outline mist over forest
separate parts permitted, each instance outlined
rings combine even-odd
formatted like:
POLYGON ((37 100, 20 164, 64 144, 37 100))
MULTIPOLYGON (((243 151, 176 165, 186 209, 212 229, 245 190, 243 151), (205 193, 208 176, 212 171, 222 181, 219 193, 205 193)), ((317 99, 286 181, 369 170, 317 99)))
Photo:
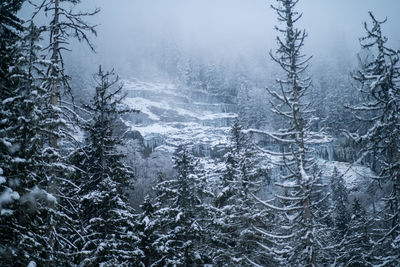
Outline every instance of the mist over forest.
POLYGON ((341 0, 329 1, 307 0, 151 0, 1 0, 0 9, 0 266, 205 266, 389 266, 400 267, 400 89, 400 2, 393 0, 341 0))
MULTIPOLYGON (((273 65, 267 53, 276 47, 274 27, 277 23, 276 16, 269 6, 273 3, 261 0, 249 1, 236 0, 204 1, 123 1, 117 5, 110 1, 88 0, 81 4, 82 9, 89 10, 99 6, 102 11, 95 17, 89 19, 97 26, 98 36, 95 41, 97 54, 90 53, 81 46, 68 56, 78 64, 90 62, 108 64, 119 69, 124 75, 149 77, 165 76, 165 57, 179 56, 193 58, 201 57, 205 62, 221 61, 228 65, 233 65, 239 60, 250 69, 273 65)), ((387 1, 386 5, 374 0, 362 1, 322 1, 313 0, 300 2, 297 8, 298 12, 303 12, 303 17, 298 24, 298 28, 306 30, 309 35, 305 52, 314 56, 314 63, 322 62, 327 65, 336 65, 340 56, 355 63, 357 54, 360 50, 358 39, 363 33, 362 23, 368 20, 368 11, 372 11, 380 18, 388 17, 388 21, 385 25, 385 30, 392 45, 398 45, 400 39, 397 29, 399 21, 397 14, 399 4, 394 1, 387 1)), ((266 73, 261 73, 262 78, 269 75, 266 73)), ((167 76, 158 78, 172 78, 167 76)))

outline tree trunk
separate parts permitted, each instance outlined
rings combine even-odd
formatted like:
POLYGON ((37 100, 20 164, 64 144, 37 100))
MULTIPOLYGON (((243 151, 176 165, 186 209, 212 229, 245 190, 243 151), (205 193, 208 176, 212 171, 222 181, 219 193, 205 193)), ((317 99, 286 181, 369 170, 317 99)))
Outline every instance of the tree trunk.
MULTIPOLYGON (((59 40, 58 33, 59 35, 59 30, 58 26, 59 22, 59 0, 55 0, 54 5, 54 18, 52 24, 51 36, 52 48, 52 58, 51 75, 52 79, 51 86, 51 103, 54 108, 58 105, 59 90, 58 85, 58 81, 53 78, 58 76, 58 71, 57 67, 59 59, 58 58, 59 40)), ((51 147, 56 148, 57 146, 57 137, 53 135, 50 138, 50 143, 51 147)))

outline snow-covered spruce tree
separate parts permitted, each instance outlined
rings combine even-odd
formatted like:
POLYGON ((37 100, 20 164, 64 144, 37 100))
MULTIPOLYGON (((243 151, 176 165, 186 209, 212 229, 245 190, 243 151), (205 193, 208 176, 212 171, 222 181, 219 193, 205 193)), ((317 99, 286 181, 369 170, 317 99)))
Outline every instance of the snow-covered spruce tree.
POLYGON ((13 263, 25 265, 32 260, 41 265, 57 264, 66 259, 62 256, 72 251, 73 246, 63 234, 64 230, 70 226, 66 225, 71 222, 70 218, 61 212, 56 215, 54 207, 60 205, 54 196, 47 191, 49 178, 62 179, 70 171, 68 167, 62 164, 57 153, 47 146, 48 134, 52 132, 52 128, 48 123, 50 119, 50 108, 47 91, 42 86, 42 82, 45 76, 42 71, 46 67, 38 57, 39 48, 37 44, 40 32, 32 23, 21 36, 9 79, 11 85, 10 95, 1 102, 5 104, 3 110, 7 110, 7 120, 1 120, 4 124, 3 133, 9 142, 8 155, 3 162, 7 165, 3 172, 8 178, 7 185, 20 195, 20 201, 16 202, 12 208, 12 213, 7 217, 2 217, 1 231, 7 248, 3 251, 7 256, 2 259, 13 263), (59 229, 52 228, 48 218, 59 217, 64 222, 59 229))
POLYGON ((355 139, 364 145, 364 155, 370 156, 378 173, 378 181, 389 184, 392 190, 384 197, 385 207, 380 213, 382 217, 377 227, 381 227, 381 234, 377 238, 376 247, 377 264, 387 264, 384 266, 400 266, 400 219, 400 144, 399 140, 400 132, 400 67, 399 60, 400 52, 386 47, 387 38, 382 34, 382 26, 386 21, 379 21, 369 12, 373 25, 363 24, 367 35, 360 39, 361 47, 375 55, 373 58, 368 58, 361 64, 361 68, 352 76, 360 83, 359 90, 365 97, 365 102, 358 106, 352 107, 357 117, 369 123, 370 127, 362 136, 354 135, 355 139))
POLYGON ((252 195, 257 193, 261 188, 264 177, 263 173, 257 165, 256 152, 248 136, 242 130, 237 118, 231 128, 230 137, 230 141, 228 145, 228 151, 225 157, 225 167, 221 174, 219 192, 216 196, 214 202, 213 222, 214 232, 210 241, 213 247, 213 255, 214 263, 218 266, 231 266, 236 265, 245 266, 252 265, 249 261, 257 262, 267 264, 272 259, 265 257, 264 253, 260 252, 261 247, 256 243, 260 241, 259 234, 253 227, 262 227, 265 216, 264 210, 260 204, 252 195))
POLYGON ((140 249, 143 253, 141 257, 141 261, 142 265, 146 266, 150 266, 157 259, 158 255, 155 245, 155 241, 160 237, 157 230, 159 229, 158 218, 155 213, 158 208, 157 203, 153 204, 151 198, 148 194, 140 207, 142 211, 137 217, 137 227, 138 237, 140 241, 138 245, 140 249))
POLYGON ((0 8, 0 60, 0 84, 3 94, 3 89, 6 92, 11 89, 9 84, 10 82, 9 75, 10 77, 10 66, 14 65, 17 43, 21 37, 21 33, 24 29, 23 25, 23 21, 17 16, 17 13, 20 9, 24 1, 25 0, 11 0, 7 1, 2 1, 0 8))
POLYGON ((348 198, 348 194, 346 186, 342 175, 340 175, 336 167, 334 167, 333 173, 331 177, 330 185, 331 189, 331 216, 333 217, 334 229, 334 234, 338 241, 342 240, 343 236, 347 230, 349 221, 350 221, 350 216, 347 208, 349 204, 348 198))
POLYGON ((81 250, 80 265, 101 266, 136 266, 141 253, 137 248, 138 238, 135 232, 135 220, 134 211, 128 200, 128 190, 132 188, 132 184, 134 177, 132 170, 123 163, 124 154, 118 151, 118 145, 122 145, 122 140, 114 135, 115 121, 122 115, 133 110, 121 109, 120 105, 124 97, 121 92, 123 86, 117 86, 118 80, 113 71, 105 73, 99 66, 99 72, 95 75, 96 85, 96 90, 93 100, 85 107, 90 113, 90 118, 82 127, 86 136, 85 145, 74 157, 80 170, 80 204, 79 211, 83 229, 78 244, 81 250))
POLYGON ((18 116, 15 114, 11 114, 10 107, 6 102, 13 99, 16 95, 15 90, 17 79, 10 79, 16 73, 12 71, 15 63, 21 52, 19 45, 21 40, 22 32, 24 31, 23 22, 16 14, 21 8, 23 1, 18 0, 12 1, 3 1, 0 5, 0 177, 0 192, 1 198, 0 207, 1 215, 5 215, 2 206, 19 198, 16 192, 11 189, 9 179, 12 179, 7 172, 7 168, 11 168, 10 164, 13 157, 13 144, 12 129, 10 129, 11 123, 7 120, 12 116, 18 116))
MULTIPOLYGON (((76 223, 77 199, 75 193, 81 189, 71 179, 71 173, 66 174, 65 170, 74 168, 66 162, 67 148, 72 146, 70 142, 72 138, 70 127, 71 123, 70 117, 75 114, 65 100, 61 102, 61 95, 72 92, 69 83, 69 78, 66 74, 64 61, 62 56, 64 51, 70 51, 69 44, 71 37, 85 42, 92 48, 89 38, 89 34, 95 34, 94 27, 86 22, 84 18, 96 14, 98 10, 91 12, 75 12, 76 6, 80 0, 45 0, 38 3, 28 1, 34 8, 33 18, 38 14, 43 14, 49 18, 48 24, 41 26, 40 31, 50 39, 42 50, 42 62, 46 64, 44 75, 42 79, 41 87, 46 90, 47 99, 46 105, 46 126, 48 130, 46 138, 47 154, 49 158, 45 167, 48 171, 46 191, 57 197, 57 205, 49 205, 50 212, 47 217, 49 244, 53 250, 53 258, 63 262, 62 258, 68 257, 67 261, 72 261, 71 252, 64 249, 57 240, 61 237, 66 240, 75 239, 78 234, 78 225, 73 225, 76 223)), ((70 241, 71 248, 75 246, 70 241)))
POLYGON ((330 215, 326 216, 325 223, 328 227, 325 233, 325 237, 328 242, 326 242, 329 247, 330 255, 336 259, 343 251, 343 241, 345 237, 349 230, 350 217, 351 213, 348 208, 350 204, 348 198, 348 192, 343 178, 343 174, 340 174, 335 165, 332 174, 330 178, 330 192, 329 205, 326 209, 330 215))
POLYGON ((27 217, 22 217, 30 209, 21 204, 25 201, 25 196, 29 195, 33 197, 29 192, 41 181, 37 174, 39 170, 31 160, 32 156, 37 156, 36 151, 40 144, 36 138, 38 121, 34 116, 41 117, 37 109, 38 92, 31 88, 32 82, 32 76, 28 74, 30 67, 30 54, 24 48, 24 36, 27 32, 21 21, 15 15, 22 1, 12 1, 1 4, 1 23, 2 62, 0 108, 0 141, 0 151, 2 182, 0 186, 2 203, 0 203, 1 209, 1 263, 5 265, 14 263, 27 264, 30 259, 38 258, 36 244, 45 244, 41 238, 40 242, 32 232, 30 237, 30 223, 27 217), (18 245, 24 234, 29 236, 18 245))
POLYGON ((184 148, 178 148, 174 160, 174 166, 177 173, 176 177, 169 180, 164 180, 157 184, 154 189, 156 193, 155 201, 154 205, 158 207, 154 214, 156 218, 158 226, 156 230, 158 236, 153 245, 157 252, 158 257, 154 258, 151 266, 193 266, 196 264, 210 263, 206 256, 206 245, 202 242, 202 238, 206 233, 203 227, 205 218, 208 212, 208 205, 202 201, 209 194, 206 189, 205 178, 193 156, 184 148))
POLYGON ((365 209, 361 205, 358 199, 354 199, 351 218, 349 222, 349 226, 344 237, 342 238, 341 242, 336 243, 339 249, 337 258, 335 261, 335 266, 364 266, 366 267, 375 265, 371 263, 371 258, 370 251, 373 246, 371 239, 370 230, 367 226, 368 224, 368 220, 365 209))
MULTIPOLYGON (((61 111, 54 104, 55 95, 60 96, 53 92, 60 87, 66 79, 62 70, 64 66, 61 56, 61 52, 67 42, 68 29, 74 29, 78 38, 82 37, 87 28, 78 26, 88 26, 79 19, 82 14, 76 15, 57 8, 54 9, 44 0, 35 12, 57 10, 49 30, 51 39, 48 48, 52 55, 50 61, 39 60, 37 56, 39 50, 36 44, 38 37, 38 29, 32 26, 23 41, 21 34, 17 36, 17 30, 22 30, 21 23, 15 14, 24 1, 4 1, 0 4, 1 12, 0 17, 2 25, 1 31, 1 63, 2 75, 1 79, 2 103, 1 108, 6 119, 1 118, 2 126, 1 140, 10 139, 3 143, 6 147, 5 151, 8 155, 8 169, 1 170, 7 176, 8 194, 13 197, 21 196, 20 201, 16 203, 15 212, 8 223, 13 227, 3 232, 10 230, 12 243, 6 245, 12 252, 5 251, 14 264, 19 262, 25 266, 28 259, 32 259, 40 265, 59 265, 64 264, 68 256, 68 261, 72 261, 72 252, 75 248, 69 237, 75 235, 72 216, 74 209, 70 195, 74 190, 70 190, 72 184, 67 178, 70 174, 71 168, 65 164, 61 155, 61 149, 56 147, 55 140, 65 135, 60 129, 64 128, 64 122, 61 118, 61 111), (68 18, 63 24, 59 18, 63 16, 68 18), (16 193, 10 195, 11 186, 16 193), (17 250, 12 244, 17 245, 17 250), (9 88, 3 91, 3 87, 9 88)), ((40 27, 41 31, 46 28, 40 27)), ((6 154, 0 153, 2 157, 6 154)))
MULTIPOLYGON (((85 42, 93 51, 93 46, 89 38, 90 34, 96 35, 95 26, 91 25, 85 21, 86 18, 94 15, 99 12, 98 8, 91 12, 75 11, 76 7, 80 2, 80 0, 45 0, 38 3, 30 2, 34 9, 32 20, 39 14, 44 13, 45 16, 50 18, 48 24, 40 27, 41 32, 48 35, 49 40, 46 46, 42 49, 44 53, 42 56, 47 65, 42 87, 46 89, 49 97, 48 101, 52 110, 49 111, 47 125, 52 128, 49 134, 49 144, 55 154, 65 154, 70 142, 72 138, 70 126, 72 123, 70 118, 75 115, 70 103, 66 101, 61 101, 61 96, 68 94, 73 99, 71 89, 69 82, 70 77, 65 73, 65 64, 63 58, 63 52, 71 50, 69 46, 71 37, 81 42, 85 42), (60 140, 61 146, 57 145, 60 140)), ((62 207, 67 208, 68 213, 74 213, 74 208, 69 206, 74 205, 67 199, 71 200, 75 198, 70 194, 70 188, 61 188, 65 185, 73 185, 66 179, 62 182, 58 179, 50 179, 48 191, 52 193, 57 193, 60 197, 59 202, 67 201, 67 203, 60 203, 62 207)))
POLYGON ((28 161, 35 149, 37 144, 32 138, 37 133, 29 134, 33 127, 24 130, 24 126, 30 126, 26 122, 32 123, 30 115, 37 99, 29 90, 28 64, 22 47, 23 39, 26 30, 20 19, 15 15, 21 6, 23 1, 5 1, 0 6, 0 98, 0 207, 0 263, 5 266, 14 264, 26 265, 30 259, 36 258, 30 250, 36 250, 35 245, 40 242, 31 236, 33 243, 29 242, 29 238, 22 240, 22 235, 29 235, 29 220, 23 221, 21 217, 26 211, 20 201, 22 195, 27 194, 39 181, 27 177, 33 170, 29 165, 28 161), (29 146, 31 141, 31 147, 24 149, 21 145, 29 146), (21 239, 21 246, 17 243, 21 239))
MULTIPOLYGON (((324 217, 324 211, 319 209, 319 205, 324 199, 322 192, 323 186, 320 180, 320 171, 313 156, 314 152, 312 146, 322 142, 326 142, 326 136, 321 132, 312 132, 311 128, 314 118, 309 104, 305 101, 304 97, 311 85, 311 79, 306 74, 310 58, 302 54, 302 50, 307 34, 295 27, 296 22, 302 17, 294 10, 298 0, 277 0, 277 5, 271 7, 277 12, 279 22, 284 25, 276 28, 283 37, 277 36, 278 48, 275 54, 270 53, 271 57, 281 68, 285 74, 285 78, 277 80, 278 90, 268 90, 275 101, 271 101, 272 110, 286 120, 286 127, 276 132, 269 133, 272 138, 282 144, 282 152, 278 153, 280 160, 279 165, 284 167, 284 171, 276 185, 281 188, 281 193, 276 193, 275 202, 263 202, 267 209, 271 209, 280 215, 278 225, 280 226, 275 234, 270 236, 276 240, 276 246, 273 250, 281 259, 283 266, 316 266, 329 261, 321 247, 323 243, 320 234, 323 227, 318 220, 324 217)), ((268 231, 262 231, 263 234, 268 234, 268 231)))
MULTIPOLYGON (((95 27, 85 21, 85 19, 98 13, 99 9, 89 12, 75 11, 76 7, 80 2, 80 0, 44 0, 37 4, 29 2, 34 8, 33 18, 38 14, 43 13, 50 18, 49 24, 40 27, 41 31, 46 32, 49 36, 49 40, 48 44, 43 50, 48 52, 44 56, 50 63, 47 70, 47 78, 45 82, 45 86, 51 93, 51 99, 48 99, 54 107, 54 120, 56 121, 63 116, 59 114, 63 106, 60 101, 62 93, 71 93, 69 82, 70 77, 65 73, 65 66, 62 54, 63 51, 71 51, 69 47, 70 39, 74 38, 81 42, 85 42, 93 51, 94 49, 90 39, 90 34, 96 35, 95 27), (60 106, 61 108, 55 108, 60 106)), ((57 140, 63 135, 61 134, 50 136, 50 142, 52 147, 57 148, 57 140)), ((57 124, 53 126, 57 129, 57 124)))

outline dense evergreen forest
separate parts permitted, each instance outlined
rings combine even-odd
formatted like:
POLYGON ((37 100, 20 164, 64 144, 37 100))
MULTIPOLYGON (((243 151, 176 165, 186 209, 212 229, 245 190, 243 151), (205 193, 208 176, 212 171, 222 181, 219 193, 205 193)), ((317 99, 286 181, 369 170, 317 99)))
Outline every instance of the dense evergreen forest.
POLYGON ((307 11, 298 12, 299 0, 273 0, 265 9, 273 9, 275 24, 262 26, 275 29, 275 46, 264 48, 268 57, 255 60, 258 68, 249 68, 245 60, 238 59, 233 62, 211 61, 171 45, 163 47, 156 64, 169 82, 144 81, 134 78, 120 78, 113 69, 97 66, 93 75, 67 57, 86 45, 95 54, 97 25, 90 20, 99 15, 100 9, 81 9, 81 0, 0 0, 0 266, 240 266, 400 266, 400 49, 385 32, 388 19, 369 11, 367 21, 359 23, 364 35, 351 37, 359 41, 358 64, 351 64, 339 55, 341 65, 327 71, 324 61, 307 54, 308 33, 299 26, 307 11))

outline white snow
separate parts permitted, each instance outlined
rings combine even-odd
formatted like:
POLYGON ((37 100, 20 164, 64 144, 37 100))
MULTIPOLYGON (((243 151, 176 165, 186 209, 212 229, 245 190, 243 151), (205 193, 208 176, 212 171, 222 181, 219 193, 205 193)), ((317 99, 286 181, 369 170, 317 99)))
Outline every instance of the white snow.
MULTIPOLYGON (((230 124, 237 115, 234 113, 222 112, 224 103, 204 103, 190 97, 187 93, 173 84, 151 83, 143 82, 133 79, 124 81, 126 91, 129 95, 125 100, 125 104, 141 111, 133 120, 125 119, 124 123, 133 131, 139 131, 143 137, 146 146, 150 147, 154 151, 172 152, 178 145, 185 144, 190 144, 200 146, 196 149, 202 149, 202 153, 209 154, 211 148, 227 142, 226 136, 229 130, 230 124)), ((214 96, 204 91, 203 93, 206 98, 214 96)))
POLYGON ((22 203, 29 202, 33 203, 39 198, 43 199, 51 203, 56 203, 57 201, 55 197, 51 194, 46 191, 35 186, 31 191, 25 194, 21 197, 21 201, 22 203))
POLYGON ((146 227, 150 224, 150 218, 149 220, 148 216, 147 216, 143 218, 142 222, 144 222, 146 227))
POLYGON ((153 125, 143 126, 137 126, 131 125, 131 130, 138 130, 143 136, 147 136, 151 134, 163 134, 172 133, 177 131, 177 129, 169 125, 165 124, 151 124, 153 125))
POLYGON ((179 222, 181 217, 183 214, 182 212, 179 212, 176 217, 175 222, 179 222))
POLYGON ((286 188, 295 188, 299 187, 299 184, 295 181, 286 181, 279 183, 275 183, 275 185, 286 188))
POLYGON ((18 157, 16 157, 12 159, 12 162, 17 163, 22 163, 26 162, 26 160, 18 157))
POLYGON ((160 120, 159 116, 155 115, 154 113, 150 111, 149 107, 168 108, 161 103, 156 102, 152 101, 142 98, 139 97, 131 98, 128 97, 124 99, 124 103, 131 107, 136 109, 145 114, 148 115, 151 120, 160 120))
POLYGON ((162 145, 157 147, 153 150, 156 151, 164 152, 172 154, 174 153, 176 148, 172 146, 164 145, 162 145))
POLYGON ((51 194, 46 192, 46 198, 48 202, 56 204, 54 203, 57 203, 56 197, 51 194))
POLYGON ((329 161, 319 160, 318 163, 321 167, 323 171, 323 175, 327 177, 331 177, 334 168, 336 167, 340 175, 343 175, 343 178, 346 184, 346 188, 350 190, 357 188, 360 185, 365 184, 365 187, 369 185, 364 181, 370 181, 370 178, 376 176, 371 169, 364 166, 358 165, 353 165, 349 163, 333 161, 329 161))
POLYGON ((0 195, 0 210, 3 205, 4 205, 12 202, 19 199, 20 197, 21 196, 17 193, 19 192, 14 191, 11 189, 10 188, 6 188, 0 195))

